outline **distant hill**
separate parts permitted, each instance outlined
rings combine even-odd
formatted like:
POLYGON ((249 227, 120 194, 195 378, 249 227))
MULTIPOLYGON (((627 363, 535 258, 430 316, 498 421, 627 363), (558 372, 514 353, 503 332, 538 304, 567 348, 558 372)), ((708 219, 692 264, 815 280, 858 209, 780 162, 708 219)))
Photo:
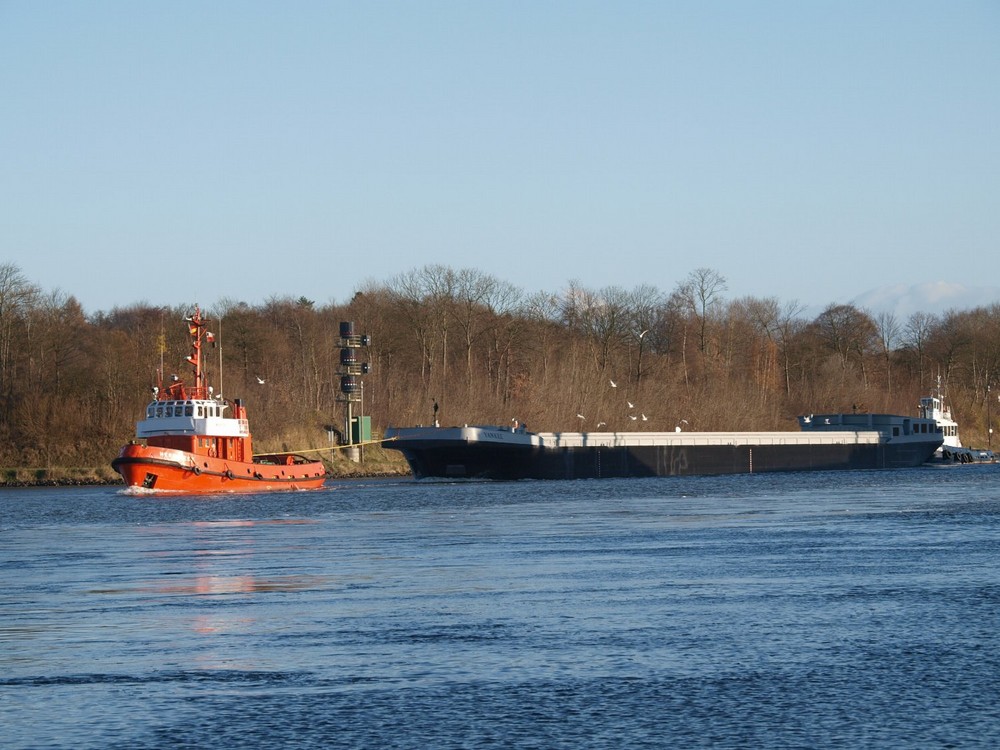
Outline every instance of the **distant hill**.
POLYGON ((878 287, 865 292, 852 300, 851 304, 868 310, 875 314, 882 312, 890 312, 895 314, 898 320, 905 321, 912 313, 920 312, 940 314, 950 310, 968 310, 1000 303, 1000 286, 970 286, 958 283, 942 281, 936 281, 912 285, 898 284, 878 287))

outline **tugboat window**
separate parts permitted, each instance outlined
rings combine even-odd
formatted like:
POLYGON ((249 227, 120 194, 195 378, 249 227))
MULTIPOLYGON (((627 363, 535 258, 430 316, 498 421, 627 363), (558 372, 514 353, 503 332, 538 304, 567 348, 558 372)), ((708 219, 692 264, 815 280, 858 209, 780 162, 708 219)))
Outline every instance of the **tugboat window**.
POLYGON ((193 416, 194 411, 193 410, 193 405, 189 403, 185 407, 185 416, 189 416, 187 417, 193 416))

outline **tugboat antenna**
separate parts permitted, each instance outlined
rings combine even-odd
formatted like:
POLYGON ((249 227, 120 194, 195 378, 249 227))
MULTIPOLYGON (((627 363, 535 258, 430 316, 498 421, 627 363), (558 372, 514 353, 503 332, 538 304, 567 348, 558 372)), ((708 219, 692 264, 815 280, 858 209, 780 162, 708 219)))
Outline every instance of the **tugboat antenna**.
POLYGON ((218 322, 218 327, 219 333, 217 339, 217 345, 219 358, 218 379, 218 396, 221 401, 222 399, 223 390, 222 369, 222 317, 221 313, 218 322))

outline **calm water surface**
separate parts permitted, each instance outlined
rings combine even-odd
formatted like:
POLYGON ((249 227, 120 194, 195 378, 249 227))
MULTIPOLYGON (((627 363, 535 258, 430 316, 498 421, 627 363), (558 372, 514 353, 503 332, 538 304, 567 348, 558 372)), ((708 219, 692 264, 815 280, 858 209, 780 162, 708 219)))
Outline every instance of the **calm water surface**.
POLYGON ((114 488, 0 490, 0 745, 4 748, 287 748, 996 747, 1000 738, 1000 466, 874 472, 813 473, 712 478, 500 483, 337 482, 316 492, 210 498, 129 496, 114 488))

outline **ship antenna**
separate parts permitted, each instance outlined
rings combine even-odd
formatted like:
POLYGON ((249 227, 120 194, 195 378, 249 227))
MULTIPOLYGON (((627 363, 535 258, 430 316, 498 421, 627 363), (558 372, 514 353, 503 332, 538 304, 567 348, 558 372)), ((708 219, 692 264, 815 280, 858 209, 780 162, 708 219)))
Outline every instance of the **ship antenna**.
POLYGON ((157 376, 157 385, 161 392, 163 388, 164 366, 164 360, 166 345, 164 326, 164 314, 161 308, 161 326, 157 344, 159 350, 160 360, 160 364, 157 376))
POLYGON ((219 398, 222 400, 223 387, 222 374, 223 373, 222 366, 222 315, 220 310, 220 315, 218 321, 218 327, 219 331, 217 347, 218 347, 219 360, 218 379, 219 398))
POLYGON ((202 398, 204 391, 204 375, 202 371, 201 348, 201 341, 204 334, 204 325, 198 305, 195 305, 194 313, 186 318, 191 339, 192 354, 187 357, 188 363, 192 365, 194 373, 194 388, 195 398, 202 398))

